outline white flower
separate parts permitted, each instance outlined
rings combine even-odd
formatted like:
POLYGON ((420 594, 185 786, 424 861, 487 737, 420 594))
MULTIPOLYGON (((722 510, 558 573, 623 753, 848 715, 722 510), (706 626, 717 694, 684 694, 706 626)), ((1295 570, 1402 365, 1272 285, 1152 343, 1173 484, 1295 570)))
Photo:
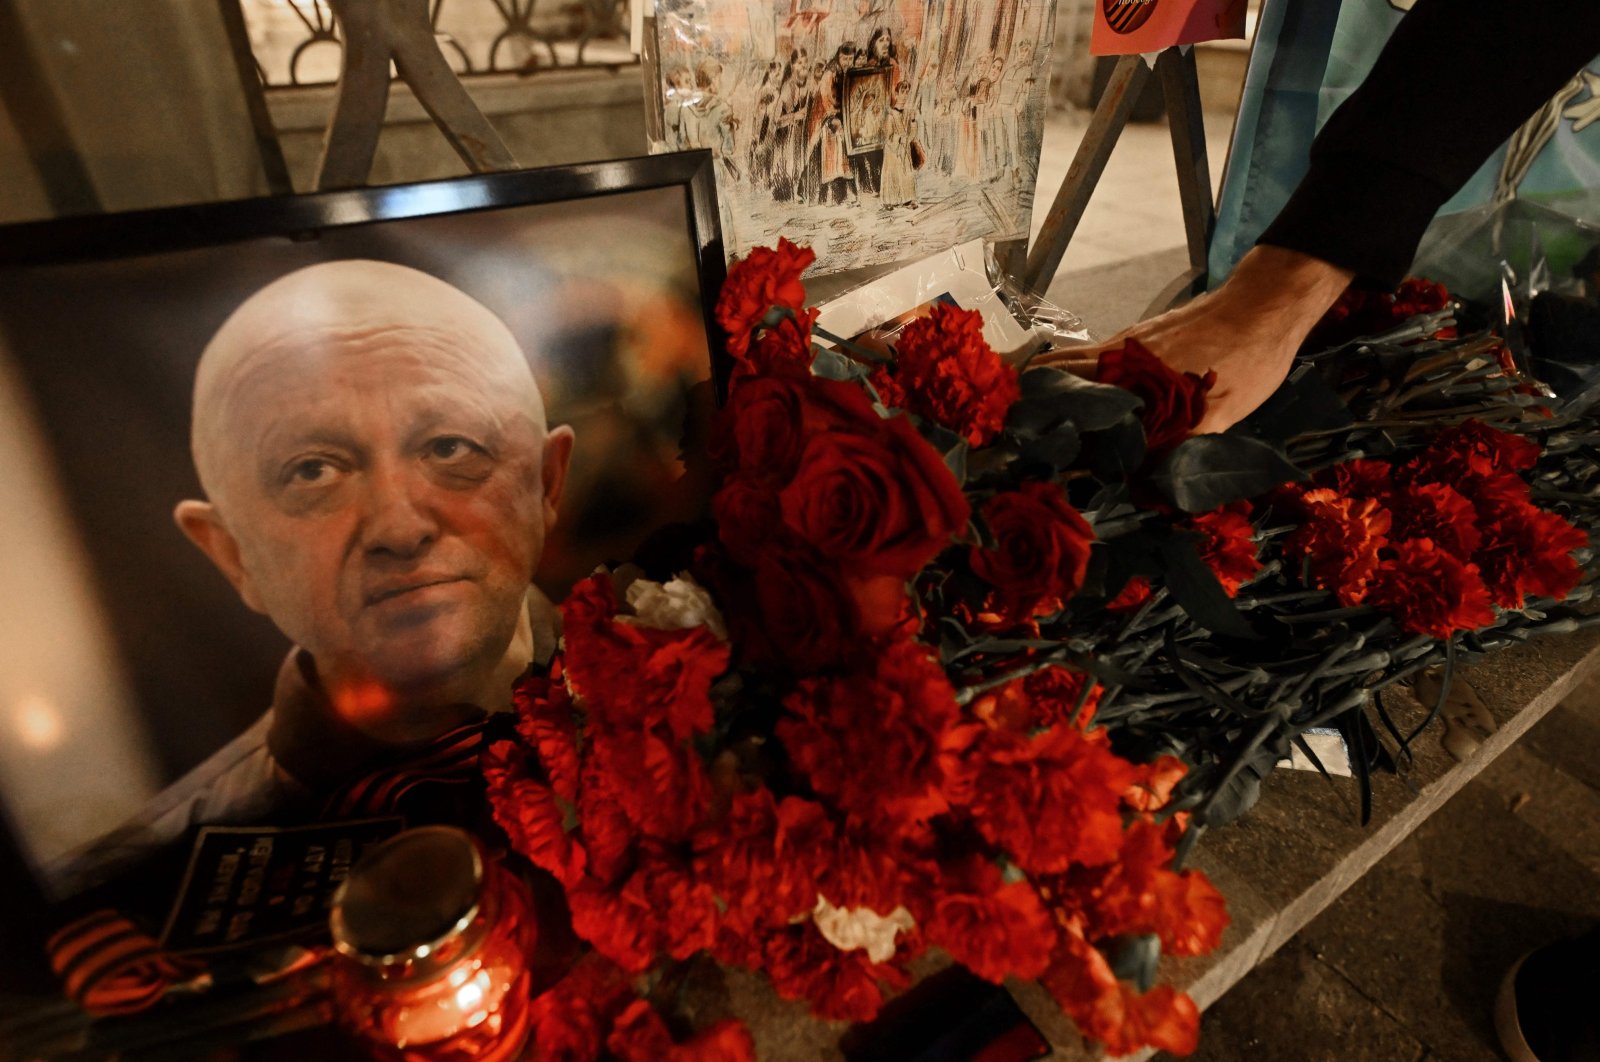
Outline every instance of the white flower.
POLYGON ((865 949, 870 960, 875 963, 885 962, 893 956, 896 949, 895 940, 897 933, 915 928, 914 920, 906 907, 898 906, 887 916, 881 916, 869 908, 844 909, 835 907, 819 893, 812 917, 823 937, 842 952, 860 948, 865 949))
POLYGON ((636 614, 630 619, 641 626, 655 629, 678 630, 704 626, 720 639, 728 640, 726 626, 709 593, 684 574, 670 580, 665 585, 642 579, 636 580, 627 587, 626 600, 636 614))

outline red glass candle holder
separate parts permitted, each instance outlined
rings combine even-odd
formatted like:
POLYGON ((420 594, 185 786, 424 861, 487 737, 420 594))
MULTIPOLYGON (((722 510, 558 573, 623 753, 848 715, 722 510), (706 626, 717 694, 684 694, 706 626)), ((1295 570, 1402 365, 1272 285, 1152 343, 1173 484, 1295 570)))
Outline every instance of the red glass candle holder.
POLYGON ((530 895, 522 881, 489 858, 468 833, 451 827, 425 827, 404 832, 363 856, 335 897, 330 921, 336 953, 332 974, 335 1004, 341 1021, 368 1045, 374 1057, 395 1062, 445 1062, 456 1059, 495 1062, 516 1057, 528 1038, 531 1004, 529 958, 537 936, 530 895))

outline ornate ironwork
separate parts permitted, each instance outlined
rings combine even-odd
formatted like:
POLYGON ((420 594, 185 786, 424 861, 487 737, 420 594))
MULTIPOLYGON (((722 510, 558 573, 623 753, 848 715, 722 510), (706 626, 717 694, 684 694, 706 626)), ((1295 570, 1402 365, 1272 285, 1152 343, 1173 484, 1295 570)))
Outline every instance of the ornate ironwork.
MULTIPOLYGON (((430 15, 435 34, 453 68, 462 76, 511 73, 525 76, 560 69, 622 67, 638 62, 628 49, 628 0, 430 0, 430 15)), ((334 77, 306 71, 306 57, 313 48, 324 45, 342 46, 339 26, 326 0, 237 0, 245 19, 262 82, 269 88, 330 83, 334 77)))

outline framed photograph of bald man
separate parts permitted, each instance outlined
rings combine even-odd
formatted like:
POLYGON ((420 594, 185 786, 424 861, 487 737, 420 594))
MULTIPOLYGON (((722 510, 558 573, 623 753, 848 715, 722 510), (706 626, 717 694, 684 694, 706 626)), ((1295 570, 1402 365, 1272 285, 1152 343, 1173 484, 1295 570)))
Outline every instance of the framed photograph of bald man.
POLYGON ((303 783, 344 754, 351 727, 303 729, 306 703, 397 746, 431 737, 455 718, 452 706, 483 704, 550 646, 544 613, 597 564, 625 561, 648 536, 701 513, 708 490, 684 443, 715 404, 711 312, 725 267, 708 151, 423 183, 0 227, 0 427, 11 462, 0 484, 5 606, 0 613, 0 801, 30 865, 58 892, 72 892, 72 854, 129 820, 246 819, 261 787, 239 789, 237 768, 303 783), (235 757, 201 788, 183 780, 221 755, 235 757), (298 751, 271 742, 299 726, 298 751))

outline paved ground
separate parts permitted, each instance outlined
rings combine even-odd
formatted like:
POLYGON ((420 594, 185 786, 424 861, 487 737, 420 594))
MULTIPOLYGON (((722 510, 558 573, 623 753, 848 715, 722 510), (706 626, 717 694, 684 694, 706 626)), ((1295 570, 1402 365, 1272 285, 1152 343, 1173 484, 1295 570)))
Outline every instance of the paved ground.
POLYGON ((1504 971, 1527 949, 1600 922, 1600 685, 1592 682, 1544 719, 1321 916, 1205 1013, 1201 1047, 1191 1062, 1234 1062, 1241 1059, 1304 1062, 1490 1062, 1501 1058, 1492 1024, 1493 999, 1504 971))

